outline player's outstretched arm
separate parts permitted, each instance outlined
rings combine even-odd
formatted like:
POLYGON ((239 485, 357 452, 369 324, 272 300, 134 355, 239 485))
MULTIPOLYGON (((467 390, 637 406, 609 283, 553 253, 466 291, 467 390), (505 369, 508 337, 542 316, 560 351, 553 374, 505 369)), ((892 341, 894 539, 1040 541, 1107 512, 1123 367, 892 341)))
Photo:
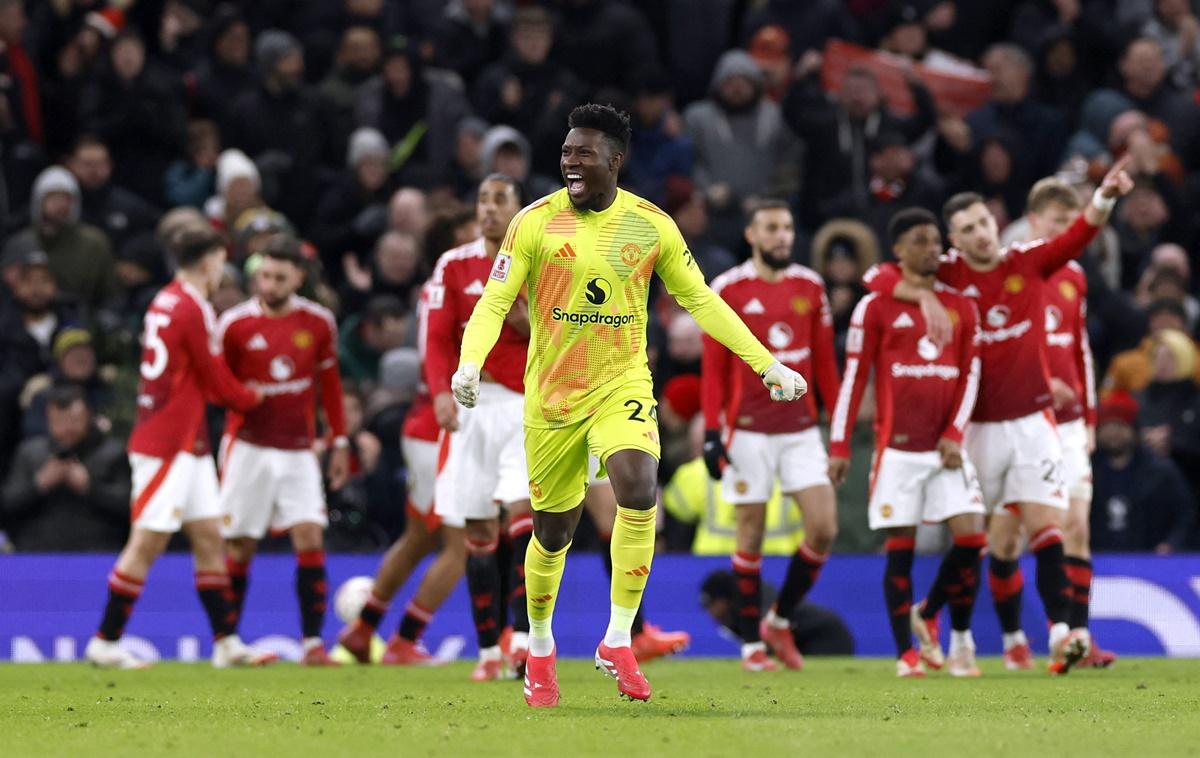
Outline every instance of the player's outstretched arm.
POLYGON ((779 363, 757 339, 725 301, 708 287, 698 266, 673 223, 663 232, 662 249, 654 269, 663 279, 670 293, 680 305, 688 311, 707 334, 737 355, 760 375, 770 391, 773 401, 793 401, 807 393, 807 382, 800 374, 779 363))
POLYGON ((1118 199, 1132 191, 1133 180, 1124 170, 1131 158, 1127 155, 1116 163, 1108 172, 1079 217, 1062 232, 1055 237, 1035 247, 1038 266, 1044 276, 1050 275, 1063 267, 1070 261, 1080 256, 1107 222, 1118 199))

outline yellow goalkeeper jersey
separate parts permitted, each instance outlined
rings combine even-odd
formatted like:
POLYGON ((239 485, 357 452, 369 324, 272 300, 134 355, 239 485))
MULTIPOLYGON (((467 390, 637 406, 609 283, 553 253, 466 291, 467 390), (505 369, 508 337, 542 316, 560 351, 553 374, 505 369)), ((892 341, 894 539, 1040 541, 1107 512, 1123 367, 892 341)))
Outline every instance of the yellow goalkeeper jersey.
POLYGON ((570 425, 592 414, 615 389, 634 381, 651 381, 646 352, 647 302, 653 272, 662 278, 672 296, 694 316, 700 326, 761 374, 775 360, 724 301, 710 290, 673 220, 653 204, 621 189, 608 209, 597 212, 576 210, 564 188, 524 208, 511 222, 483 293, 466 326, 459 361, 482 367, 514 299, 527 283, 531 334, 524 380, 526 426, 549 428, 570 425))

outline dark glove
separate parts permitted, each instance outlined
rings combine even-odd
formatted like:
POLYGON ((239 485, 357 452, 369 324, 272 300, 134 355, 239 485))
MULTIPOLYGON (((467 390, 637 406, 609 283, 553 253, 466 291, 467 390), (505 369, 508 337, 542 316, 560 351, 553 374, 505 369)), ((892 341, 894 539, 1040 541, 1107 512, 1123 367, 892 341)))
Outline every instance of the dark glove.
POLYGON ((705 439, 703 447, 703 456, 705 464, 711 478, 719 481, 722 477, 723 468, 728 464, 727 451, 721 439, 720 429, 710 429, 705 431, 705 439))

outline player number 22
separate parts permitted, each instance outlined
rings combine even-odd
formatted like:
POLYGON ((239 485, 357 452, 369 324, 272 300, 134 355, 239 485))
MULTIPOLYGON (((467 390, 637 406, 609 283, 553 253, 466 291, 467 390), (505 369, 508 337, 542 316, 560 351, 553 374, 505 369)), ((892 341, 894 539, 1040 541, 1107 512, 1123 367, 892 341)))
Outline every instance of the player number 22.
POLYGON ((146 313, 145 322, 144 347, 150 350, 152 354, 149 361, 143 360, 140 366, 140 372, 142 377, 147 380, 154 380, 162 375, 168 363, 168 348, 160 335, 159 330, 168 326, 172 319, 166 314, 154 312, 146 313))

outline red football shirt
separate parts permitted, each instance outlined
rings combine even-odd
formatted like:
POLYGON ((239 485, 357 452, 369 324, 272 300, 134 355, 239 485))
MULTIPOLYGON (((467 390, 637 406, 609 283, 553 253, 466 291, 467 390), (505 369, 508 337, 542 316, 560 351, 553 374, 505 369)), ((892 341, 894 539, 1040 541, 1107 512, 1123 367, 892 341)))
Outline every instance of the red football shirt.
POLYGON ((1056 419, 1060 424, 1083 418, 1088 425, 1096 425, 1096 394, 1093 359, 1088 338, 1086 304, 1087 284, 1085 272, 1079 264, 1073 261, 1047 279, 1045 290, 1046 313, 1045 326, 1047 339, 1046 354, 1050 375, 1064 382, 1075 391, 1075 400, 1064 407, 1056 410, 1056 419))
POLYGON ((847 337, 846 371, 831 422, 830 455, 849 458, 850 440, 864 390, 874 367, 876 402, 876 449, 888 447, 909 452, 935 451, 940 437, 960 441, 973 410, 980 383, 978 312, 971 300, 938 284, 937 295, 951 316, 954 337, 941 349, 926 336, 926 326, 918 306, 887 295, 869 294, 856 305, 847 337))
POLYGON ((247 411, 258 401, 254 392, 237 382, 220 356, 220 345, 214 339, 215 315, 211 305, 194 287, 180 279, 175 279, 158 292, 144 316, 137 417, 127 445, 129 452, 169 459, 180 451, 201 455, 209 451, 205 418, 206 401, 212 401, 236 410, 247 411))
MULTIPOLYGON (((437 442, 441 431, 436 419, 427 386, 423 380, 407 411, 401 433, 402 437, 417 440, 437 442)), ((428 322, 428 299, 429 283, 422 288, 417 307, 418 324, 417 343, 418 353, 424 366, 427 353, 426 349, 428 322)))
MULTIPOLYGON (((943 258, 938 273, 939 280, 974 300, 980 313, 982 374, 980 392, 973 418, 977 422, 994 422, 1021 418, 1052 406, 1045 346, 1044 281, 1080 254, 1099 231, 1080 215, 1068 229, 1053 239, 1013 245, 1001 251, 999 265, 987 272, 972 269, 961 252, 952 248, 943 258)), ((873 292, 891 294, 901 277, 898 265, 889 263, 873 266, 864 277, 864 283, 873 292)))
MULTIPOLYGON (((840 390, 835 356, 831 314, 822 279, 812 270, 798 264, 789 265, 778 282, 768 282, 759 277, 752 260, 724 272, 712 281, 712 289, 728 303, 755 335, 781 363, 799 372, 811 383, 815 379, 826 407, 831 407, 840 390)), ((724 427, 767 433, 786 433, 802 431, 816 425, 817 410, 812 389, 800 402, 784 407, 772 401, 757 373, 717 341, 705 334, 702 362, 701 400, 707 429, 720 428, 722 410, 725 415, 724 427)))
POLYGON ((290 301, 288 312, 278 317, 265 313, 258 298, 252 298, 228 310, 220 319, 218 333, 230 368, 240 380, 257 382, 265 396, 262 404, 242 415, 230 414, 227 433, 255 445, 290 450, 311 449, 315 436, 316 416, 315 397, 318 384, 327 419, 335 438, 346 434, 341 380, 337 360, 337 331, 333 315, 328 309, 306 298, 295 296, 290 301))
MULTIPOLYGON (((442 254, 424 291, 428 322, 425 337, 425 377, 431 396, 450 391, 451 378, 457 367, 464 329, 476 304, 482 296, 493 262, 486 252, 483 237, 442 254)), ((496 382, 518 393, 524 393, 524 375, 527 359, 528 335, 523 335, 506 322, 502 328, 497 342, 481 369, 496 382)))

